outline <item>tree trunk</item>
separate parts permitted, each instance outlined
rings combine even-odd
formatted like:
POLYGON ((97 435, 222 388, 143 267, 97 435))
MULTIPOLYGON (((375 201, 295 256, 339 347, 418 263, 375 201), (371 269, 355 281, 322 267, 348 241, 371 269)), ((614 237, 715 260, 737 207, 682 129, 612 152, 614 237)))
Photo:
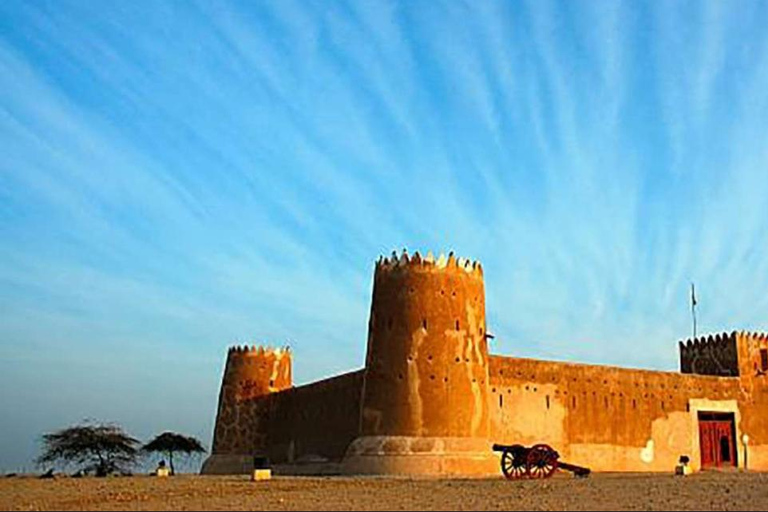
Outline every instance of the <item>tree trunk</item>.
POLYGON ((169 457, 170 469, 170 473, 172 476, 175 475, 175 470, 173 460, 173 452, 172 450, 168 452, 169 457))
POLYGON ((107 477, 106 462, 101 453, 97 452, 96 454, 99 461, 96 470, 96 477, 107 477))

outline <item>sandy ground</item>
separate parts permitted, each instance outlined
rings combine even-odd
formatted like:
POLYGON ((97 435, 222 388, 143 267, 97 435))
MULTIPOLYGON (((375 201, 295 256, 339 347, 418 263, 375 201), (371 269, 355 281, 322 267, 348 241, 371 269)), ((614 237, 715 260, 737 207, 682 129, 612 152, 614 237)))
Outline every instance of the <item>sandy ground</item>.
POLYGON ((169 510, 267 510, 393 510, 414 509, 437 510, 675 510, 768 510, 768 474, 746 473, 704 473, 683 478, 669 475, 594 475, 587 479, 575 479, 564 475, 545 481, 508 482, 502 479, 474 480, 446 480, 391 478, 316 478, 278 477, 266 482, 251 483, 247 477, 215 477, 181 476, 165 479, 147 477, 38 480, 33 478, 0 478, 0 510, 169 510))

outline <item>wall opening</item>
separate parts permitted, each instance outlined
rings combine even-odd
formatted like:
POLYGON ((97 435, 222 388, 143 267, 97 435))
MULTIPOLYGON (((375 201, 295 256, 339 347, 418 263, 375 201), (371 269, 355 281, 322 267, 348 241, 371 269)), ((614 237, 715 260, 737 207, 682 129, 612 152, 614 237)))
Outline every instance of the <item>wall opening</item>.
POLYGON ((768 372, 768 349, 762 348, 764 349, 760 349, 761 367, 762 372, 768 372))
POLYGON ((548 394, 546 397, 546 407, 548 411, 550 408, 550 397, 548 394))
POLYGON ((720 448, 722 460, 725 462, 731 462, 731 456, 730 445, 729 441, 727 437, 721 437, 720 442, 720 448))
POLYGON ((698 412, 701 464, 703 469, 712 468, 737 467, 738 461, 736 434, 734 413, 698 412))
POLYGON ((499 394, 499 407, 502 408, 503 406, 503 394, 499 394))

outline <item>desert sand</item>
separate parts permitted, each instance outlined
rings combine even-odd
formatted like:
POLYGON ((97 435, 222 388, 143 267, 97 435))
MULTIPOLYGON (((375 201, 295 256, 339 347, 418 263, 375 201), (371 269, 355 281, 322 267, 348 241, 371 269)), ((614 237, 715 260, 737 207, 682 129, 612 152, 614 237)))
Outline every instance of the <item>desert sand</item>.
POLYGON ((624 475, 598 474, 586 479, 577 479, 564 475, 543 481, 508 482, 501 478, 484 480, 326 477, 322 478, 276 477, 269 481, 252 483, 247 477, 178 476, 164 479, 145 476, 102 479, 95 478, 42 480, 31 478, 0 478, 0 510, 264 510, 397 510, 412 509, 435 510, 718 510, 768 510, 768 473, 703 473, 683 478, 670 475, 624 475))

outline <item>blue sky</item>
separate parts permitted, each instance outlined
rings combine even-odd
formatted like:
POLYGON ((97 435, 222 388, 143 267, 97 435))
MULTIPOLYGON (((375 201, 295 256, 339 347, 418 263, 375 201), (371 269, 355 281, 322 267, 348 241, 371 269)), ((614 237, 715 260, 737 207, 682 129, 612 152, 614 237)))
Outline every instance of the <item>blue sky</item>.
POLYGON ((395 249, 450 251, 482 261, 485 270, 488 315, 495 353, 673 370, 677 367, 676 341, 690 333, 689 286, 697 282, 701 331, 768 330, 768 206, 768 4, 764 2, 488 2, 386 1, 132 2, 0 1, 0 407, 0 470, 30 469, 40 433, 87 418, 118 421, 142 439, 169 428, 197 435, 209 445, 226 346, 238 342, 292 346, 296 381, 302 383, 362 366, 374 259, 395 249))

